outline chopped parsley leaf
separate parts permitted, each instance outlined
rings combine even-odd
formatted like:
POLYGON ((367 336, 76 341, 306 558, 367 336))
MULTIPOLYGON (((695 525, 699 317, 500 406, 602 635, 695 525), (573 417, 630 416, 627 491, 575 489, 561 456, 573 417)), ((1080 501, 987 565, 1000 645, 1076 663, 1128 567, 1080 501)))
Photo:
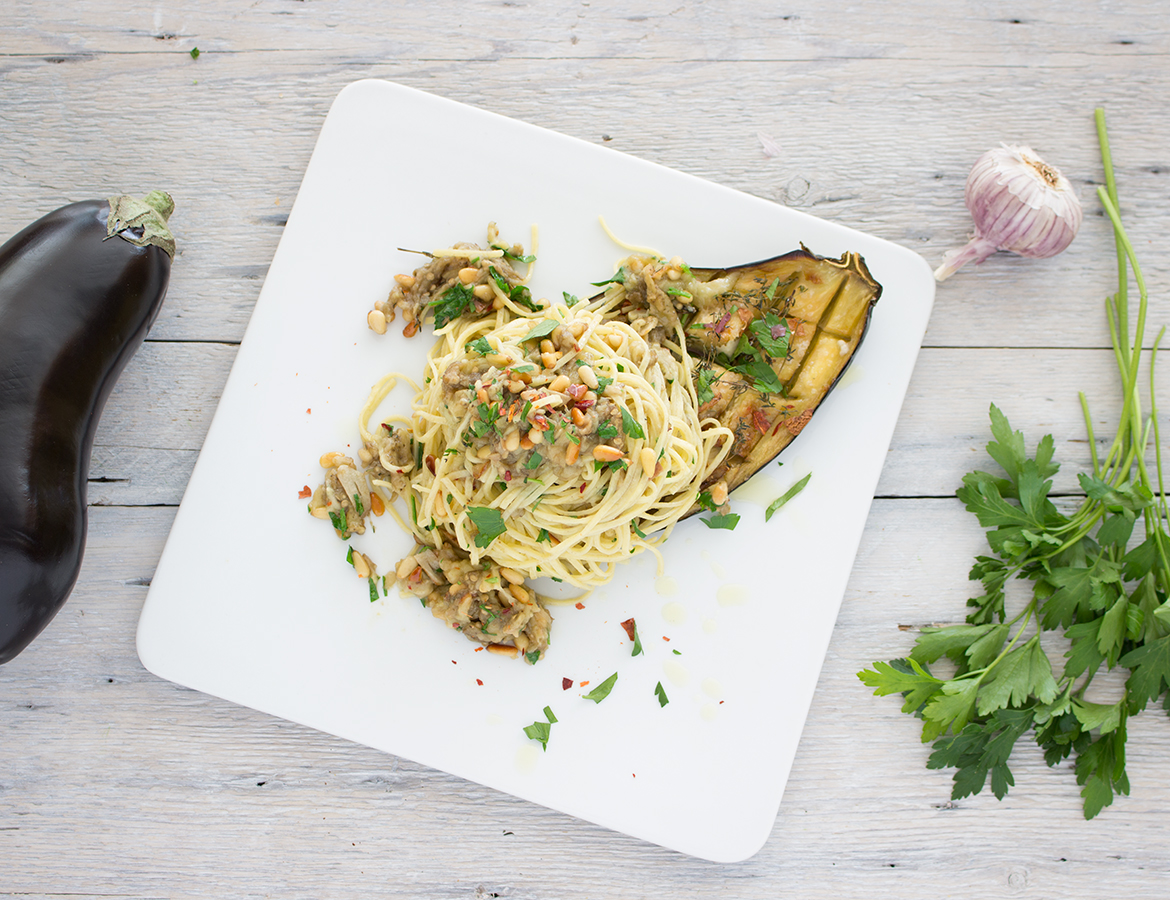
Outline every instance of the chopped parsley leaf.
MULTIPOLYGON (((540 659, 540 650, 534 650, 525 654, 525 658, 530 665, 535 665, 540 659)), ((551 711, 547 714, 551 715, 551 711)), ((556 721, 554 717, 552 721, 556 721)))
POLYGON ((704 367, 698 369, 696 373, 696 391, 698 400, 701 405, 711 402, 714 398, 714 390, 712 386, 715 381, 718 381, 718 376, 712 368, 704 367))
POLYGON ((498 287, 512 302, 525 307, 534 312, 539 311, 542 307, 533 301, 529 289, 523 285, 512 285, 494 268, 489 271, 492 278, 498 287))
POLYGON ((481 336, 472 341, 468 342, 465 346, 465 350, 477 352, 481 355, 485 356, 493 351, 491 344, 486 338, 481 336))
POLYGON ((529 726, 525 726, 523 730, 526 736, 541 743, 543 751, 547 751, 547 746, 551 730, 551 725, 556 723, 557 720, 550 707, 546 706, 543 711, 547 720, 546 722, 535 722, 529 726))
POLYGON ((502 513, 497 509, 489 507, 467 507, 468 516, 478 531, 474 541, 476 546, 482 548, 486 547, 497 537, 506 531, 502 513))
POLYGON ((701 519, 709 528, 716 529, 734 530, 740 519, 740 515, 733 513, 713 516, 701 519))
POLYGON ((538 543, 542 542, 546 542, 551 543, 549 533, 546 528, 541 528, 536 540, 538 543))
POLYGON ((619 432, 615 426, 610 422, 606 421, 601 424, 598 429, 597 434, 598 439, 603 441, 609 439, 618 437, 619 432))
POLYGON ((789 350, 790 330, 786 320, 779 317, 773 313, 768 312, 763 319, 756 319, 749 325, 749 331, 756 339, 761 349, 773 359, 784 359, 787 355, 789 350))
POLYGON ((597 376, 598 386, 596 393, 600 395, 604 392, 609 385, 613 383, 614 379, 610 377, 601 376, 597 376))
POLYGON ((608 697, 614 685, 618 679, 618 673, 616 672, 583 697, 584 699, 591 700, 598 704, 607 697, 608 697))
POLYGON ((639 634, 638 633, 636 625, 633 626, 634 635, 633 639, 634 643, 631 654, 633 658, 644 653, 639 634))
POLYGON ((364 516, 364 507, 359 494, 354 494, 353 497, 356 512, 359 517, 364 516))
POLYGON ((698 505, 702 508, 714 512, 718 510, 709 491, 702 491, 697 498, 698 505))
POLYGON ((441 295, 429 304, 434 312, 435 318, 434 327, 438 329, 474 308, 475 296, 470 288, 462 284, 455 284, 441 295))
POLYGON ((369 584, 370 602, 378 601, 379 597, 376 579, 372 577, 369 580, 369 584))
POLYGON ((622 426, 625 433, 628 437, 635 438, 645 438, 644 431, 625 407, 621 407, 622 426))
POLYGON ((529 264, 534 263, 536 259, 535 255, 518 255, 509 248, 501 245, 491 245, 493 249, 503 251, 503 258, 513 261, 529 264))
POLYGON ((643 539, 647 539, 647 536, 637 524, 636 522, 630 522, 633 530, 637 536, 643 539))
POLYGON ((563 299, 567 306, 571 307, 579 302, 579 297, 563 290, 563 299))
POLYGON ((734 366, 733 370, 744 376, 751 382, 753 387, 762 393, 772 393, 785 394, 785 388, 770 365, 761 359, 754 359, 742 364, 734 366))
POLYGON ((770 504, 765 511, 765 521, 769 521, 773 514, 781 508, 790 500, 802 491, 812 477, 810 472, 788 489, 785 493, 770 504))
POLYGON ((535 339, 543 338, 552 333, 559 323, 556 320, 545 318, 532 328, 521 340, 522 343, 535 339))
POLYGON ((334 512, 329 512, 328 514, 332 524, 335 529, 343 532, 347 531, 347 513, 343 508, 340 513, 334 512))
POLYGON ((612 283, 621 284, 625 284, 625 269, 623 268, 617 271, 612 277, 604 281, 591 283, 594 286, 604 286, 612 283))
POLYGON ((353 561, 353 557, 354 551, 352 547, 353 546, 349 546, 346 558, 346 562, 352 566, 354 565, 353 561))
POLYGON ((660 704, 660 707, 663 707, 669 703, 669 700, 663 687, 661 682, 659 681, 656 685, 654 692, 660 704))
POLYGON ((681 297, 688 299, 692 299, 692 294, 689 292, 683 289, 675 287, 669 287, 664 290, 669 295, 681 297))
POLYGON ((539 452, 534 451, 525 463, 525 468, 530 470, 538 468, 544 459, 539 452))

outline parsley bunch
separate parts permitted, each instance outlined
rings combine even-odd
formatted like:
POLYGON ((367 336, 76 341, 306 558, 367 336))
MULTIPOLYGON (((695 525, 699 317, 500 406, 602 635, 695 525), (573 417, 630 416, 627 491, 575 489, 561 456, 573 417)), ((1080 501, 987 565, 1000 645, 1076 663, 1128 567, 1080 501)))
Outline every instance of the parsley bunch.
POLYGON ((1073 755, 1086 818, 1091 818, 1130 789, 1125 767, 1126 721, 1157 699, 1170 712, 1170 540, 1153 385, 1154 363, 1161 333, 1149 352, 1150 413, 1144 415, 1139 387, 1148 296, 1141 271, 1118 214, 1118 199, 1102 109, 1095 114, 1106 180, 1097 195, 1114 229, 1118 263, 1118 289, 1105 305, 1123 392, 1122 412, 1116 436, 1103 459, 1099 458, 1084 394, 1080 394, 1092 456, 1092 472, 1078 475, 1085 498, 1071 514, 1062 513, 1049 497, 1056 465, 1051 434, 1044 437, 1029 456, 1022 436, 993 404, 988 452, 1003 473, 970 472, 956 495, 984 526, 991 554, 977 557, 969 577, 982 583, 984 594, 968 601, 967 624, 923 629, 908 658, 876 663, 857 675, 879 695, 902 693, 904 710, 923 720, 922 741, 934 741, 928 768, 955 768, 953 800, 980 792, 990 776, 992 792, 1001 800, 1014 781, 1008 762, 1016 741, 1030 731, 1050 767, 1073 755), (1111 704, 1085 700, 1086 690, 1099 672, 1120 666, 1128 671, 1123 697, 1111 704), (1010 578, 1031 581, 1031 596, 1022 610, 1008 618, 1004 591, 1010 578), (1040 640, 1045 631, 1062 633, 1066 643, 1063 665, 1054 665, 1040 640), (1132 339, 1128 293, 1131 271, 1140 296, 1132 339), (945 656, 955 665, 951 677, 936 676, 928 667, 945 656), (1147 468, 1146 451, 1154 443, 1155 471, 1147 468))

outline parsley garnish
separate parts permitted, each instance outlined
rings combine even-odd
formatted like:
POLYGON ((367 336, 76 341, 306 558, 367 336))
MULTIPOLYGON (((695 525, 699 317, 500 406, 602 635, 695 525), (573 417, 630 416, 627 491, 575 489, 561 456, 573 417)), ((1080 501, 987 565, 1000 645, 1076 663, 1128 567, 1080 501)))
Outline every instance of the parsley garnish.
POLYGON ((621 268, 610 278, 604 281, 591 283, 594 286, 604 286, 612 283, 615 284, 625 284, 625 269, 621 268))
POLYGON ((764 352, 773 359, 783 359, 788 355, 790 334, 786 319, 780 318, 773 313, 769 312, 761 319, 754 320, 749 327, 749 331, 764 352))
POLYGON ((465 346, 465 350, 472 351, 484 356, 494 351, 490 343, 486 338, 481 336, 469 342, 465 346))
POLYGON ((557 720, 550 707, 546 706, 543 711, 547 720, 546 722, 535 721, 532 725, 525 726, 523 730, 526 736, 541 743, 543 751, 547 751, 547 746, 551 730, 551 725, 556 723, 557 720))
POLYGON ((339 531, 344 532, 348 531, 347 524, 347 512, 343 509, 339 512, 329 512, 328 514, 334 528, 339 531))
POLYGON ((789 501, 803 490, 811 478, 811 471, 792 486, 781 496, 770 504, 765 511, 765 521, 769 521, 773 514, 781 508, 789 501))
POLYGON ((660 707, 663 707, 669 703, 669 700, 663 687, 660 681, 656 685, 654 692, 660 704, 660 707))
POLYGON ((598 439, 602 441, 620 436, 618 430, 611 422, 607 421, 600 424, 597 433, 598 439))
POLYGON ((606 679, 590 692, 584 696, 584 699, 591 700, 598 704, 609 695, 618 678, 618 673, 616 672, 606 679))
POLYGON ((631 657, 635 657, 639 655, 643 654, 643 649, 636 625, 633 625, 634 636, 633 637, 633 646, 631 654, 631 657))
POLYGON ((489 271, 492 278, 497 286, 512 302, 525 307, 534 312, 539 311, 542 307, 533 301, 529 289, 523 285, 512 285, 494 268, 489 271))
POLYGON ((504 533, 506 529, 501 512, 497 509, 489 507, 467 507, 467 515, 478 530, 474 542, 477 547, 483 548, 488 546, 495 538, 504 533))
POLYGON ((620 408, 623 430, 628 437, 633 438, 644 438, 645 434, 642 428, 624 406, 620 408))
POLYGON ((734 530, 740 520, 740 515, 733 513, 722 514, 700 519, 710 528, 717 529, 734 530))
MULTIPOLYGON (((985 448, 1000 472, 970 471, 956 494, 985 530, 991 555, 976 556, 969 578, 982 584, 983 594, 970 600, 966 624, 923 628, 908 658, 879 662, 857 674, 878 695, 903 694, 903 710, 923 720, 922 741, 934 741, 929 768, 954 768, 952 799, 979 793, 990 779, 992 792, 1001 800, 1015 781, 1007 762, 1017 740, 1030 731, 1051 767, 1073 755, 1085 818, 1091 818, 1131 788, 1125 770, 1127 721, 1157 699, 1170 709, 1170 605, 1164 592, 1170 584, 1170 536, 1166 528, 1168 505, 1160 457, 1152 473, 1141 461, 1147 442, 1159 444, 1155 403, 1144 417, 1134 386, 1142 360, 1148 297, 1132 246, 1119 218, 1113 168, 1107 163, 1098 196, 1113 226, 1118 253, 1119 291, 1107 300, 1109 322, 1140 322, 1131 340, 1129 328, 1110 327, 1123 388, 1118 431, 1107 456, 1099 460, 1088 407, 1082 395, 1092 470, 1078 475, 1085 496, 1076 510, 1066 515, 1048 497, 1057 471, 1052 435, 1043 436, 1030 456, 1023 436, 994 404, 990 408, 992 441, 985 448), (1113 703, 1090 702, 1083 695, 1096 674, 1119 667, 1129 670, 1122 696, 1113 703), (1006 584, 1017 578, 1034 582, 1025 607, 1010 618, 1005 605, 1006 584), (1062 631, 1067 647, 1063 666, 1055 671, 1040 637, 1044 631, 1062 631), (1131 320, 1127 296, 1131 265, 1140 296, 1137 317, 1131 320), (950 677, 938 677, 927 667, 945 655, 956 668, 950 677), (1143 524, 1141 541, 1130 547, 1139 518, 1143 524)), ((1096 112, 1103 159, 1110 159, 1102 110, 1096 112)))
POLYGON ((353 497, 356 512, 359 517, 364 516, 364 507, 359 494, 354 494, 353 497))
POLYGON ((631 526, 633 531, 639 538, 646 539, 647 537, 646 533, 638 526, 636 522, 631 522, 631 526))
POLYGON ((435 318, 434 325, 436 329, 441 328, 454 319, 466 313, 474 308, 475 296, 470 288, 461 284, 455 284, 428 305, 433 309, 435 318))
POLYGON ((603 394, 606 389, 615 380, 611 377, 597 376, 598 386, 595 392, 599 395, 603 394))
POLYGON ((698 495, 697 502, 701 508, 715 513, 719 507, 715 504, 709 491, 703 491, 698 495))
POLYGON ((491 245, 493 249, 502 251, 504 258, 512 261, 516 261, 527 264, 535 263, 536 259, 535 255, 518 255, 509 248, 501 245, 491 245))
POLYGON ((536 543, 545 542, 551 543, 549 533, 546 528, 542 527, 536 539, 536 543))
POLYGON ((521 340, 522 343, 535 339, 543 338, 552 333, 559 323, 555 320, 546 318, 542 320, 529 331, 521 340))
POLYGON ((579 302, 579 297, 563 290, 563 299, 567 306, 571 307, 579 302))
POLYGON ((713 383, 719 380, 719 375, 712 369, 708 367, 702 367, 696 370, 696 392, 698 400, 701 405, 711 402, 714 398, 714 394, 713 383))
POLYGON ((785 394, 784 386, 769 363, 761 359, 753 359, 746 362, 733 366, 732 370, 744 376, 752 385, 755 389, 762 393, 772 393, 785 394))
POLYGON ((525 468, 531 470, 539 467, 543 460, 542 455, 538 452, 534 451, 525 463, 525 468))
POLYGON ((374 602, 379 599, 377 584, 375 578, 370 577, 369 584, 370 602, 374 602))
MULTIPOLYGON (((534 650, 525 654, 526 661, 531 665, 535 665, 540 659, 540 650, 534 650)), ((551 720, 555 722, 555 719, 551 720)))
POLYGON ((353 558, 354 551, 351 545, 350 547, 349 545, 348 550, 346 557, 346 562, 352 566, 354 565, 353 558))

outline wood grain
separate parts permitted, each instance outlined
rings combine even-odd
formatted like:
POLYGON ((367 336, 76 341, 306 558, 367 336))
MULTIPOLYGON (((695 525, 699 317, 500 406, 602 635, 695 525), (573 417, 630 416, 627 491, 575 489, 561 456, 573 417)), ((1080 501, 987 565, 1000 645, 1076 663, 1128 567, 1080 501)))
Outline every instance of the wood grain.
MULTIPOLYGON (((868 663, 907 653, 919 626, 963 618, 969 561, 984 545, 978 526, 952 495, 964 471, 984 463, 988 403, 998 403, 1032 442, 1051 431, 1062 468, 1054 489, 1071 498, 1089 453, 1076 392, 1086 391, 1098 436, 1113 432, 1117 390, 1102 302, 1116 282, 1111 236, 1094 198, 1103 176, 1090 114, 1107 107, 1125 215, 1151 288, 1150 322, 1170 324, 1170 14, 1158 0, 963 3, 821 4, 798 0, 766 9, 745 0, 689 3, 550 0, 546 3, 336 0, 127 4, 96 0, 57 4, 11 0, 0 19, 0 235, 69 200, 162 187, 174 193, 180 253, 163 313, 112 395, 98 432, 90 478, 91 530, 83 573, 67 606, 29 650, 0 669, 0 896, 516 898, 1165 897, 1170 724, 1152 709, 1130 722, 1130 796, 1086 823, 1069 764, 1048 769, 1035 746, 1021 744, 1012 760, 1017 783, 1003 803, 983 794, 952 803, 948 773, 924 769, 929 751, 893 698, 874 699, 854 674, 868 663), (139 610, 330 102, 343 85, 363 77, 386 78, 641 157, 913 247, 934 264, 971 229, 961 190, 974 156, 1001 141, 1028 143, 1071 177, 1087 213, 1080 237, 1061 257, 1035 262, 1001 254, 941 285, 772 837, 751 861, 725 866, 688 858, 378 752, 160 681, 141 668, 133 644, 139 610), (761 134, 781 149, 766 156, 761 134)), ((1166 397, 1166 361, 1157 382, 1166 397)))

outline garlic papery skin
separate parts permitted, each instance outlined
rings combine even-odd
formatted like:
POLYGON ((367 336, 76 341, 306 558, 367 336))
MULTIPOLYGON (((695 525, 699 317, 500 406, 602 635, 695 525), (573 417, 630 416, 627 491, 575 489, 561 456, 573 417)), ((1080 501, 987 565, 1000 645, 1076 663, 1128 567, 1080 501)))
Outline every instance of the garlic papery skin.
POLYGON ((948 252, 934 275, 940 283, 968 262, 980 263, 997 250, 1007 250, 1027 257, 1046 258, 1063 251, 1074 239, 1083 219, 1082 207, 1069 181, 1054 167, 1047 164, 1030 147, 1003 145, 984 154, 974 164, 966 182, 965 201, 975 223, 974 235, 963 249, 948 252))

